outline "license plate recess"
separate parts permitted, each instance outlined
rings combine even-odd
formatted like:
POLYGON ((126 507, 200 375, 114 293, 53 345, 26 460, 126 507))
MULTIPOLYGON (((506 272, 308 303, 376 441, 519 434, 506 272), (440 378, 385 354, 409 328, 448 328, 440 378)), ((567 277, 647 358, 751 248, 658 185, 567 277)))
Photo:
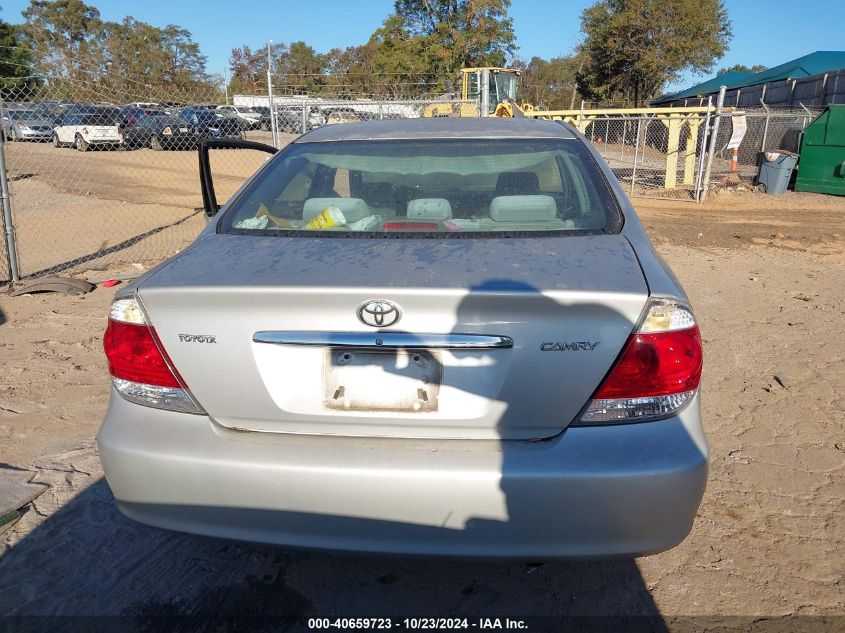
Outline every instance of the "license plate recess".
POLYGON ((324 404, 326 408, 337 410, 387 412, 432 412, 438 410, 438 399, 443 370, 442 363, 436 352, 400 348, 379 350, 348 348, 330 348, 325 351, 323 378, 324 386, 324 404))

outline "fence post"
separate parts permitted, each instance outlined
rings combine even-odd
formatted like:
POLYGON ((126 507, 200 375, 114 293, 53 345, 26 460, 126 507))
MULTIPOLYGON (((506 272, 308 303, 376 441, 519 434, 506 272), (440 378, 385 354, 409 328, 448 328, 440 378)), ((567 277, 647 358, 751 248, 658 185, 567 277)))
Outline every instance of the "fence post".
POLYGON ((770 119, 770 109, 764 102, 762 96, 760 102, 766 112, 766 116, 762 138, 761 151, 765 151, 768 131, 769 127, 770 119))
POLYGON ((12 282, 17 282, 20 278, 16 254, 16 247, 12 221, 9 186, 7 174, 5 155, 5 141, 2 134, 0 134, 0 199, 2 202, 3 221, 5 229, 5 239, 7 252, 8 266, 10 278, 12 282))
POLYGON ((696 182, 694 196, 697 203, 701 202, 703 172, 704 168, 704 161, 709 138, 710 126, 710 115, 712 104, 712 96, 708 96, 707 110, 705 117, 703 135, 701 142, 699 153, 699 163, 697 171, 696 182))
POLYGON ((301 134, 305 134, 308 130, 307 131, 308 122, 308 114, 309 106, 303 101, 302 108, 301 134))
POLYGON ((632 173, 631 184, 631 188, 630 190, 632 196, 634 192, 636 174, 637 166, 637 161, 640 139, 642 118, 637 118, 637 131, 635 145, 635 149, 632 173))
POLYGON ((723 105, 727 88, 724 85, 720 87, 712 132, 708 140, 708 150, 707 162, 704 174, 700 199, 698 203, 705 203, 709 189, 710 177, 715 150, 717 134, 719 129, 723 105))
POLYGON ((707 109, 704 122, 703 135, 701 141, 699 152, 699 157, 694 194, 695 200, 697 204, 701 201, 703 173, 705 156, 709 138, 710 114, 712 103, 712 96, 708 96, 707 109))
POLYGON ((275 107, 272 86, 272 64, 271 49, 272 41, 268 41, 267 46, 267 73, 269 106, 271 115, 271 128, 272 142, 273 146, 278 148, 278 132, 275 113, 275 107))

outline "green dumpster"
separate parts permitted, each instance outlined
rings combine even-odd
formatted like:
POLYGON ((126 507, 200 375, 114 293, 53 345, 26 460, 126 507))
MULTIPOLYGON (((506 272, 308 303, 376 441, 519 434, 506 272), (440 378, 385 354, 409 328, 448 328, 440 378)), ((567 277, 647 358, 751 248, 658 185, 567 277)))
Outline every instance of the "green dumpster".
POLYGON ((797 178, 795 184, 795 191, 817 192, 845 196, 845 104, 841 105, 829 105, 805 130, 801 147, 797 178))

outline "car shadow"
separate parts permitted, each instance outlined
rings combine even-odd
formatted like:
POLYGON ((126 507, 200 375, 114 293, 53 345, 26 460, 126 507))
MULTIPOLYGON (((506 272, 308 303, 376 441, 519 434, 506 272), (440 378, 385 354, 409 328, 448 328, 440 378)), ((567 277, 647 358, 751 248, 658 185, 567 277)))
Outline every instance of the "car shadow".
POLYGON ((396 617, 406 615, 464 617, 534 617, 538 624, 530 630, 558 630, 562 617, 631 618, 651 631, 667 630, 634 560, 535 563, 353 555, 249 544, 177 533, 143 525, 120 515, 105 479, 98 479, 0 557, 0 615, 5 617, 84 616, 135 618, 174 616, 182 620, 179 631, 203 630, 200 626, 207 617, 299 619, 309 617, 396 617))

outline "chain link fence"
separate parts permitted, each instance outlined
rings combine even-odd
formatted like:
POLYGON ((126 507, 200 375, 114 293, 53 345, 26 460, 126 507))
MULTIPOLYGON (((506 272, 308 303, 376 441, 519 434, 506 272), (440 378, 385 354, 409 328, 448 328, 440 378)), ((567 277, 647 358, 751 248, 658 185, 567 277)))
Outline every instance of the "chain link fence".
POLYGON ((714 190, 730 187, 754 188, 762 153, 783 150, 798 154, 800 147, 802 132, 822 110, 804 109, 771 109, 730 110, 723 114, 716 138, 709 187, 714 190), (736 153, 736 161, 732 165, 733 153, 728 145, 734 132, 738 127, 746 129, 736 153))
MULTIPOLYGON (((206 87, 157 93, 144 86, 117 89, 106 84, 57 80, 36 88, 5 91, 0 102, 3 147, 9 184, 12 225, 16 246, 18 276, 22 278, 72 271, 104 269, 115 265, 158 260, 174 255, 191 242, 205 225, 198 174, 197 145, 203 138, 240 138, 283 147, 298 135, 320 126, 341 122, 391 118, 413 118, 469 109, 477 114, 477 103, 435 99, 393 101, 312 99, 276 96, 271 110, 268 95, 235 95, 227 106, 220 91, 206 87)), ((224 203, 268 157, 264 152, 247 150, 227 151, 212 151, 211 162, 218 202, 224 203)), ((11 279, 6 243, 0 246, 0 284, 11 279)))
MULTIPOLYGON (((397 100, 312 98, 288 95, 236 94, 227 99, 219 90, 206 86, 157 92, 141 84, 54 80, 37 87, 6 91, 0 102, 3 144, 12 226, 0 225, 5 239, 7 228, 14 234, 20 278, 161 259, 174 255, 193 240, 206 223, 201 204, 196 147, 202 138, 242 138, 282 147, 298 135, 323 125, 345 122, 435 116, 478 116, 477 102, 442 99, 397 100)), ((718 117, 702 107, 699 112, 591 115, 587 109, 573 122, 597 148, 630 196, 699 201, 704 190, 754 185, 760 153, 779 149, 798 151, 801 132, 818 113, 809 110, 727 109, 720 116, 715 142, 709 138, 718 117), (733 164, 729 142, 736 128, 746 127, 733 164), (709 182, 704 181, 710 146, 713 150, 709 182)), ((224 202, 268 157, 263 151, 213 151, 211 164, 219 202, 224 202)), ((5 240, 0 248, 0 284, 11 280, 9 251, 5 240)))
POLYGON ((778 150, 799 152, 802 132, 820 112, 806 109, 765 109, 745 110, 729 109, 721 113, 714 143, 709 183, 704 182, 710 144, 709 134, 715 127, 717 117, 715 112, 698 114, 650 114, 645 116, 608 115, 582 120, 573 120, 606 161, 631 197, 652 197, 688 201, 699 201, 705 188, 712 190, 728 187, 755 187, 761 153, 778 150), (744 128, 734 162, 730 142, 736 128, 744 128))
POLYGON ((695 113, 673 121, 663 116, 646 116, 606 115, 581 124, 584 134, 606 161, 629 195, 635 197, 661 197, 694 202, 701 171, 701 155, 703 151, 706 117, 695 113), (671 133, 674 129, 674 141, 671 133))

